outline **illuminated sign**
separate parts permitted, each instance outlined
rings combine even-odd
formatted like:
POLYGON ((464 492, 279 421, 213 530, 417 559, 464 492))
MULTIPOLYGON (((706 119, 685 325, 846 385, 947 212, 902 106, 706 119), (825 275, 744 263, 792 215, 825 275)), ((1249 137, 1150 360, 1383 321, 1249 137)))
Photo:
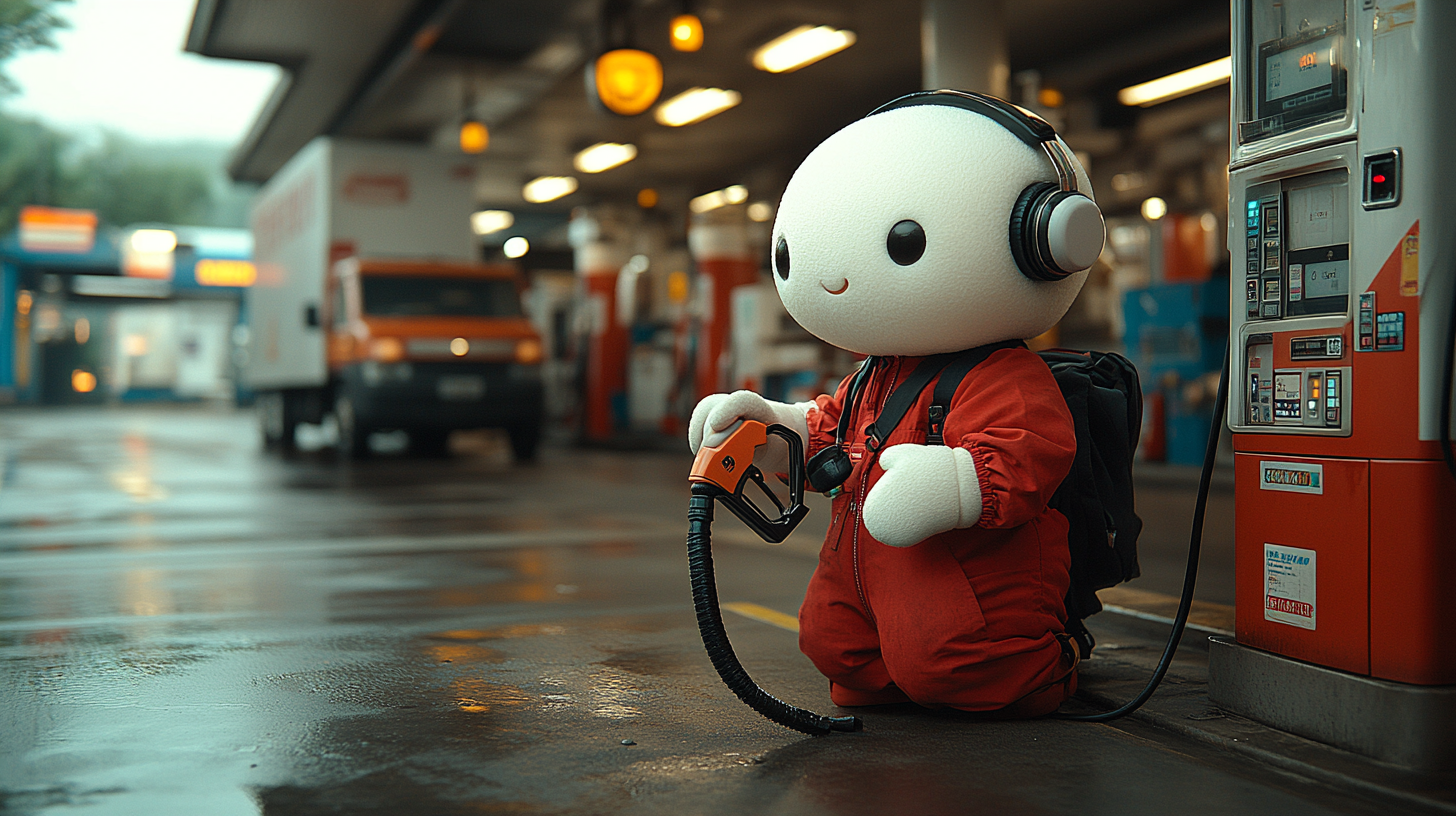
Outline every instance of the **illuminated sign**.
POLYGON ((170 230, 158 229, 139 229, 132 232, 122 246, 122 273, 130 277, 171 280, 175 269, 175 250, 177 243, 176 234, 170 230))
POLYGON ((29 252, 70 253, 80 254, 89 252, 93 248, 98 220, 94 212, 85 210, 65 209, 40 206, 27 206, 22 208, 19 218, 19 240, 22 250, 29 252))
POLYGON ((250 287, 257 281, 257 270, 253 263, 240 260, 202 259, 197 262, 193 275, 200 286, 250 287))

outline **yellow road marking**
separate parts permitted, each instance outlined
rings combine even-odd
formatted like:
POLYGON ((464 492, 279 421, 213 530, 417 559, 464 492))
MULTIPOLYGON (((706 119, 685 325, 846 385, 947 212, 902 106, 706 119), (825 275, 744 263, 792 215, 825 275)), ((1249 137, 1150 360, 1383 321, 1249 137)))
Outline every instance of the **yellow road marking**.
POLYGON ((756 604, 744 602, 733 602, 721 605, 723 608, 745 617, 790 631, 799 632, 799 625, 797 619, 793 616, 756 604))
MULTIPOLYGON (((1108 611, 1169 624, 1175 618, 1180 597, 1124 586, 1117 586, 1097 591, 1098 596, 1108 611)), ((1232 636, 1234 628, 1234 607, 1195 599, 1192 605, 1189 618, 1189 627, 1211 633, 1232 636)))
MULTIPOLYGON (((1107 611, 1163 622, 1171 622, 1179 601, 1178 597, 1122 586, 1102 590, 1098 593, 1107 611)), ((1193 628, 1220 634, 1233 634, 1233 606, 1195 600, 1189 621, 1193 628)), ((748 618, 793 632, 799 632, 798 622, 795 617, 761 605, 745 602, 722 603, 722 608, 748 618)))

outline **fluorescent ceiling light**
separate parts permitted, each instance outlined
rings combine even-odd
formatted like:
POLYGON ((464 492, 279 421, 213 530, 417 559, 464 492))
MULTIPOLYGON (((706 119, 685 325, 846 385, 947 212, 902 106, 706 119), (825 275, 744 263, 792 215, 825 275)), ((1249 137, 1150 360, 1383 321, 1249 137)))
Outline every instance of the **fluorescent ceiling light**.
POLYGON ((484 210, 473 213, 470 218, 472 230, 476 235, 486 235, 501 231, 510 227, 514 224, 514 218, 512 212, 500 210, 484 210))
POLYGON ((527 183, 523 188, 522 194, 526 201, 533 203, 543 203, 555 200, 570 194, 578 188, 578 182, 574 177, 566 176, 541 176, 527 183))
POLYGON ((577 170, 584 173, 599 173, 632 161, 637 155, 636 145, 603 142, 588 147, 576 154, 573 164, 577 170))
POLYGON ((679 94, 658 106, 654 114, 656 121, 663 125, 675 127, 689 125, 703 120, 735 106, 741 101, 741 94, 736 91, 717 88, 694 87, 679 94))
POLYGON ((1125 105, 1146 107, 1216 86, 1229 81, 1231 74, 1231 56, 1220 59, 1154 80, 1125 88, 1119 91, 1118 100, 1125 105))
POLYGON ((739 204, 745 202, 748 197, 748 191, 742 185, 735 185, 693 198, 689 204, 691 210, 696 213, 702 213, 731 204, 739 204))
POLYGON ((175 233, 169 230, 155 229, 139 229, 132 233, 130 240, 130 245, 133 250, 140 253, 168 253, 174 251, 177 245, 177 238, 175 233))
POLYGON ((813 63, 848 47, 856 42, 856 36, 852 31, 834 29, 828 26, 817 26, 803 25, 759 47, 753 54, 752 61, 755 68, 774 73, 789 72, 813 63))

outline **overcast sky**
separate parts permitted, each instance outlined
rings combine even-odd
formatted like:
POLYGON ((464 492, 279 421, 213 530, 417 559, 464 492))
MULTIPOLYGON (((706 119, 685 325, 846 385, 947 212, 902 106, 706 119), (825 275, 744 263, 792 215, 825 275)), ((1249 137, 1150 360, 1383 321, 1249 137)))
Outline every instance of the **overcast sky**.
POLYGON ((277 66, 202 57, 182 51, 196 0, 77 0, 56 6, 60 14, 70 20, 72 28, 56 33, 57 50, 44 49, 22 54, 6 65, 6 72, 21 86, 20 94, 0 101, 0 107, 9 112, 33 115, 68 131, 93 131, 103 127, 144 139, 213 141, 233 144, 242 138, 281 74, 277 66))

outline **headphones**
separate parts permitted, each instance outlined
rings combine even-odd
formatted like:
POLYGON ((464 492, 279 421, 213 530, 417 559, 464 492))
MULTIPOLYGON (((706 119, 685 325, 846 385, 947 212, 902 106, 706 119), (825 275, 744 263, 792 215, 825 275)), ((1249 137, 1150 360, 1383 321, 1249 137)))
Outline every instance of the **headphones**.
POLYGON ((1024 188, 1010 213, 1009 234, 1011 252, 1020 271, 1031 280, 1055 282, 1091 267, 1102 251, 1106 230, 1101 211, 1089 196, 1078 190, 1075 160, 1049 123, 1036 115, 1000 99, 983 94, 951 90, 937 90, 906 94, 875 109, 868 116, 896 109, 927 105, 953 107, 979 114, 996 122, 1025 144, 1046 154, 1056 172, 1059 182, 1036 182, 1024 188))

